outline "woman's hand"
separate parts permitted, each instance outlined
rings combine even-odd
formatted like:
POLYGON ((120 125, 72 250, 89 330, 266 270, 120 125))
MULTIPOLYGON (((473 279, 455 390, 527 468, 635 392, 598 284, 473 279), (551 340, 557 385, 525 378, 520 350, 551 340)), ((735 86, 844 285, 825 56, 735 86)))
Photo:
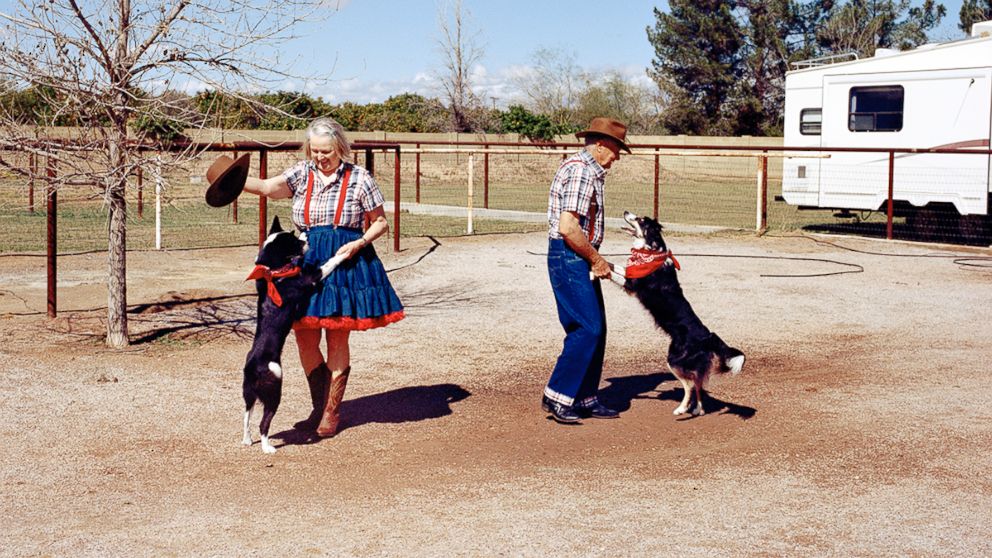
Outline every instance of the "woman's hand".
POLYGON ((367 241, 363 237, 353 241, 349 242, 341 246, 335 255, 345 255, 346 259, 350 259, 356 255, 359 251, 367 245, 367 241))

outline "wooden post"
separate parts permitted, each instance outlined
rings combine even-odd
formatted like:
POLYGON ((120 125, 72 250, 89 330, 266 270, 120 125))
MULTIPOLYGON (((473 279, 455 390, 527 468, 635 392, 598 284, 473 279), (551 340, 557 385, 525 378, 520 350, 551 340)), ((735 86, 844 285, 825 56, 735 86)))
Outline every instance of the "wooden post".
POLYGON ((421 143, 416 143, 417 152, 415 158, 415 200, 418 205, 421 201, 421 155, 420 151, 421 143))
POLYGON ((160 250, 162 244, 161 240, 162 236, 161 225, 161 195, 163 183, 160 158, 158 155, 155 161, 155 170, 154 174, 155 182, 155 246, 156 250, 160 250))
MULTIPOLYGON (((484 154, 484 208, 489 209, 489 154, 488 152, 484 154)), ((484 147, 487 151, 489 147, 488 144, 484 144, 484 147)))
POLYGON ((47 157, 46 203, 47 211, 46 217, 47 225, 47 239, 46 243, 47 249, 47 313, 49 318, 55 318, 57 314, 57 297, 56 293, 57 275, 57 192, 55 185, 56 170, 53 158, 47 157))
POLYGON ((653 217, 655 220, 659 220, 660 189, 660 157, 656 147, 654 158, 654 186, 653 217))
POLYGON ((473 234, 473 196, 474 166, 474 152, 470 152, 468 159, 468 180, 467 203, 467 234, 473 234))
POLYGON ((143 168, 139 167, 137 170, 137 207, 138 217, 140 220, 143 216, 143 168))
POLYGON ((29 213, 35 213, 34 200, 34 193, 35 177, 37 174, 37 166, 36 157, 34 153, 29 154, 29 169, 30 173, 28 195, 28 209, 29 213))
POLYGON ((401 163, 400 146, 396 144, 394 159, 394 239, 393 248, 394 252, 400 252, 400 240, 401 188, 401 180, 400 167, 401 163))
POLYGON ((767 155, 761 155, 758 159, 758 167, 757 172, 758 178, 757 189, 756 232, 761 232, 767 229, 767 155))
POLYGON ((374 169, 375 163, 373 150, 370 148, 366 148, 365 153, 365 164, 366 168, 370 174, 374 177, 375 175, 375 171, 374 169))
MULTIPOLYGON (((258 245, 261 246, 264 242, 267 236, 267 198, 264 196, 259 196, 259 212, 258 235, 258 245)), ((259 178, 264 179, 268 178, 267 173, 267 157, 268 151, 262 148, 259 153, 259 178)))
MULTIPOLYGON (((237 225, 238 221, 238 200, 236 197, 231 204, 231 208, 232 222, 237 225)), ((238 159, 238 152, 236 151, 232 153, 232 159, 238 159)))

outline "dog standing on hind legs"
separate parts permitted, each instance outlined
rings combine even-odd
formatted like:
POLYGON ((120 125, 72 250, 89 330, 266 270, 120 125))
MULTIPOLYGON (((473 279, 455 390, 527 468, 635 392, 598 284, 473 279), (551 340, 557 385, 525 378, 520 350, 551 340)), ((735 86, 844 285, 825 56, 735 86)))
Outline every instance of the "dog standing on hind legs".
POLYGON ((673 412, 674 416, 689 413, 695 416, 705 414, 702 397, 707 380, 713 374, 738 373, 744 368, 745 356, 743 352, 726 344, 719 336, 708 329, 699 318, 684 295, 677 277, 678 263, 662 237, 662 227, 656 220, 646 217, 639 217, 625 210, 624 219, 632 228, 627 230, 634 238, 632 254, 625 271, 624 289, 638 298, 654 319, 657 325, 671 337, 667 360, 668 367, 684 388, 684 396, 679 406, 673 412))
POLYGON ((344 256, 335 256, 319 267, 301 264, 307 248, 305 237, 299 238, 290 231, 283 231, 276 216, 255 261, 256 266, 247 279, 255 279, 258 293, 256 328, 251 349, 247 356, 244 368, 243 394, 245 405, 242 443, 247 446, 252 445, 250 426, 252 412, 257 403, 262 403, 262 416, 259 427, 263 453, 275 453, 276 449, 269 441, 268 434, 271 421, 278 408, 281 399, 282 377, 281 355, 287 338, 294 322, 304 315, 311 296, 319 287, 321 283, 343 260, 344 256))

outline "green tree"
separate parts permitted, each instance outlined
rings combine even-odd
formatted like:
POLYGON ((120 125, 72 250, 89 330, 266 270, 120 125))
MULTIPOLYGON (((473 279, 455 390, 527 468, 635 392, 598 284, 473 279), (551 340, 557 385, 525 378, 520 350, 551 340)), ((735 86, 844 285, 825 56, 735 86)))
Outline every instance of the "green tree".
POLYGON ((743 40, 743 32, 734 14, 738 3, 733 0, 670 0, 670 14, 654 8, 655 26, 647 28, 648 39, 656 51, 649 73, 662 90, 671 90, 674 94, 673 102, 667 108, 663 116, 663 123, 668 130, 675 133, 702 134, 717 128, 731 93, 744 71, 739 53, 743 40), (699 115, 685 114, 684 111, 699 111, 699 115))
POLYGON ((876 48, 910 49, 925 43, 927 39, 926 33, 938 27, 940 21, 946 14, 946 7, 931 0, 925 0, 921 7, 912 7, 909 0, 850 0, 846 3, 834 5, 828 12, 826 19, 818 33, 818 41, 825 54, 835 54, 855 52, 862 57, 872 57, 876 48))
POLYGON ((737 83, 730 97, 726 126, 730 133, 741 135, 763 135, 780 133, 784 98, 784 80, 791 61, 816 57, 815 34, 810 31, 814 21, 822 17, 822 3, 816 2, 803 6, 792 0, 741 0, 740 5, 744 39, 740 53, 744 70, 743 79, 737 83))
POLYGON ((972 25, 978 22, 992 20, 992 0, 963 0, 959 14, 959 22, 958 27, 966 34, 970 34, 972 25))
POLYGON ((505 112, 501 113, 500 117, 502 129, 505 133, 516 133, 533 141, 552 141, 560 131, 546 115, 532 113, 520 105, 513 105, 505 112))
POLYGON ((659 112, 650 91, 626 79, 617 72, 608 72, 604 78, 596 83, 588 82, 579 90, 573 123, 577 125, 587 124, 593 117, 602 116, 614 118, 627 124, 630 133, 645 134, 660 131, 659 112))

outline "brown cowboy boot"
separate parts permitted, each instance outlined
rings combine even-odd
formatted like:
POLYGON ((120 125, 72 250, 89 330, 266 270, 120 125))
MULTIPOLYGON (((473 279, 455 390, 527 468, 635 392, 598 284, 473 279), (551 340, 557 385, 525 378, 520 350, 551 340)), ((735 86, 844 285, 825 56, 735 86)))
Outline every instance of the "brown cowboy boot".
POLYGON ((330 437, 336 434, 339 426, 340 418, 339 410, 344 394, 350 372, 350 366, 340 372, 331 372, 328 385, 326 402, 320 422, 316 430, 317 435, 321 437, 330 437))
POLYGON ((294 424, 294 428, 304 430, 314 430, 318 425, 321 419, 326 402, 325 398, 327 394, 330 372, 325 363, 322 362, 319 366, 310 371, 306 376, 312 403, 312 411, 307 418, 294 424))

